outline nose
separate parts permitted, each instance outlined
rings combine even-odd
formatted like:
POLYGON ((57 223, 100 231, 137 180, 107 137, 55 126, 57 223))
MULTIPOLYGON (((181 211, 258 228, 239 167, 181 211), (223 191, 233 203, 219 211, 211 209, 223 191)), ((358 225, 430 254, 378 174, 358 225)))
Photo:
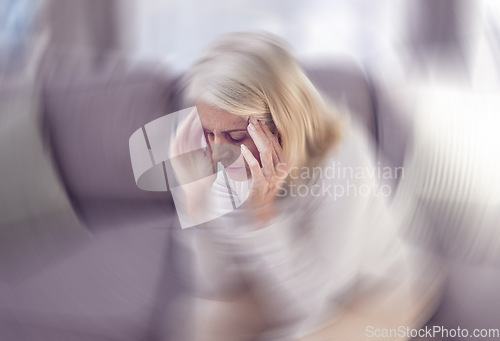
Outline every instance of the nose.
POLYGON ((215 145, 220 145, 226 143, 225 138, 222 136, 218 134, 214 134, 212 144, 215 145))
POLYGON ((234 151, 231 149, 235 149, 230 144, 220 143, 214 143, 211 145, 212 151, 212 158, 215 163, 221 162, 225 167, 233 162, 231 161, 234 157, 234 151))

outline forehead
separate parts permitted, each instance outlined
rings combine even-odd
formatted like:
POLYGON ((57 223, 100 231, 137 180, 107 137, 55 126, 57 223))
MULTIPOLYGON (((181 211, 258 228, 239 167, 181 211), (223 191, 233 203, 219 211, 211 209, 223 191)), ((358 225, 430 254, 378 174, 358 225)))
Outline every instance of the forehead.
POLYGON ((208 130, 215 131, 221 131, 239 129, 246 129, 247 124, 247 120, 245 117, 232 114, 228 112, 215 107, 209 105, 203 102, 199 102, 196 106, 200 119, 203 128, 208 130))

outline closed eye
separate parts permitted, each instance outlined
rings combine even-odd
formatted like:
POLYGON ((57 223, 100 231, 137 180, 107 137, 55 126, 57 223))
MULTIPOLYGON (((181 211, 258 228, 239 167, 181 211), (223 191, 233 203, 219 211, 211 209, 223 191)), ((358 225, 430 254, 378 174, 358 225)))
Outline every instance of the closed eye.
MULTIPOLYGON (((225 132, 223 133, 228 142, 241 142, 243 141, 249 136, 245 129, 243 130, 237 130, 225 132)), ((203 130, 207 140, 212 141, 214 140, 215 136, 216 135, 212 132, 207 130, 203 130)))
POLYGON ((234 142, 240 142, 244 140, 248 137, 248 135, 247 133, 242 131, 237 131, 239 132, 234 132, 228 133, 229 138, 234 142))

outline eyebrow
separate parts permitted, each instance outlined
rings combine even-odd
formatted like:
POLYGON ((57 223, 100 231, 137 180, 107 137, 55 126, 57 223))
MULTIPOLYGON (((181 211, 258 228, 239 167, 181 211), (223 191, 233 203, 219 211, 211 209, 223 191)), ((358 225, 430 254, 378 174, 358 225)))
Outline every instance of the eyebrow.
MULTIPOLYGON (((220 133, 228 133, 240 131, 247 131, 247 129, 236 129, 232 130, 223 131, 220 133)), ((204 129, 205 132, 212 132, 208 129, 204 129)))

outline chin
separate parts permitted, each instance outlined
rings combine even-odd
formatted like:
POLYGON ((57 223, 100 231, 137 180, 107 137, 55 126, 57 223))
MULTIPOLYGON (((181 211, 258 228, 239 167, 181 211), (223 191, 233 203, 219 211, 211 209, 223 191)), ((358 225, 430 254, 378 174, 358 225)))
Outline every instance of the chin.
POLYGON ((226 167, 225 169, 228 176, 231 180, 236 181, 241 181, 239 182, 245 181, 251 178, 251 176, 247 170, 246 167, 226 167))

